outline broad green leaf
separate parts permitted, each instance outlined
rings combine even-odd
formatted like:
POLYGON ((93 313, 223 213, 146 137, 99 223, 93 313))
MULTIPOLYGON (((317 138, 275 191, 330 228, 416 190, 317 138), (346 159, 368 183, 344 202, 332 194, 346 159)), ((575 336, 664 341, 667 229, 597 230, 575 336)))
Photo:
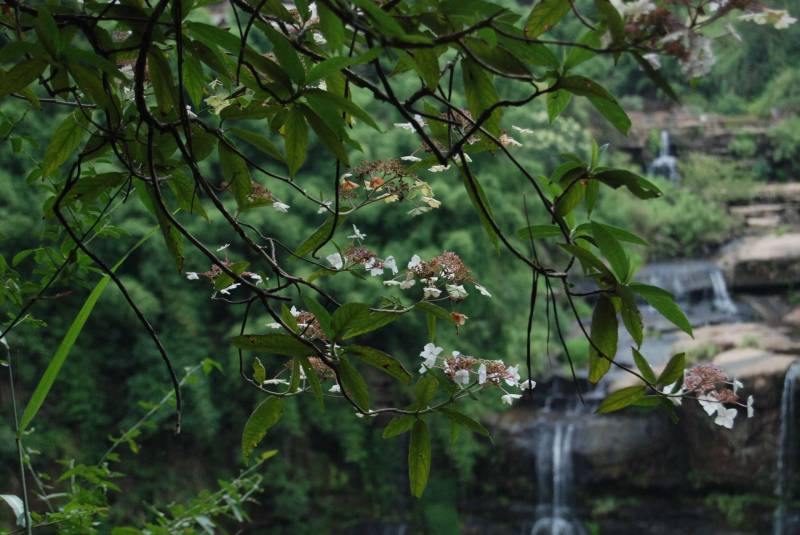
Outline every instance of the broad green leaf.
POLYGON ((546 102, 549 121, 551 123, 563 112, 571 101, 572 95, 569 91, 563 90, 555 90, 547 93, 546 98, 546 102))
POLYGON ((412 428, 417 418, 408 414, 403 416, 397 416, 393 417, 384 429, 381 437, 385 439, 394 437, 407 432, 412 428))
POLYGON ((664 317, 689 335, 693 336, 691 325, 679 306, 675 303, 674 298, 669 292, 659 288, 639 283, 633 283, 628 286, 643 298, 664 317))
POLYGON ((422 419, 417 419, 412 428, 409 443, 408 458, 409 479, 411 494, 419 499, 423 494, 427 484, 430 471, 431 459, 431 447, 429 431, 426 423, 422 419))
POLYGON ((568 214, 584 200, 586 190, 585 181, 577 179, 574 184, 570 185, 557 199, 555 203, 555 208, 556 214, 562 217, 566 216, 568 214))
POLYGON ((183 58, 183 81, 186 92, 192 104, 197 108, 201 105, 205 89, 205 79, 202 65, 198 57, 190 53, 186 53, 183 58))
POLYGON ((624 229, 595 221, 592 222, 579 225, 574 229, 574 233, 577 237, 583 234, 590 234, 593 225, 599 225, 617 240, 645 246, 649 243, 635 234, 624 229))
POLYGON ((374 129, 380 131, 380 127, 370 114, 350 100, 329 91, 324 91, 320 89, 309 89, 306 93, 306 98, 313 106, 315 110, 319 113, 327 108, 332 110, 337 108, 342 111, 351 116, 362 121, 374 129))
POLYGON ((635 348, 631 348, 635 364, 641 373, 644 378, 650 383, 655 384, 657 381, 656 376, 654 372, 645 357, 635 348))
POLYGON ((442 411, 449 419, 457 423, 478 434, 491 438, 489 432, 482 424, 466 415, 452 408, 443 408, 442 411))
POLYGON ((344 340, 376 330, 394 321, 400 317, 401 313, 389 312, 382 312, 372 311, 367 305, 359 303, 347 303, 337 309, 332 316, 331 327, 335 340, 344 340))
POLYGON ((420 48, 413 51, 413 59, 416 65, 416 70, 429 89, 434 90, 437 88, 440 76, 440 69, 438 61, 438 54, 434 48, 420 48))
POLYGON ((232 193, 236 201, 239 210, 245 210, 251 207, 252 180, 249 169, 245 161, 235 152, 228 147, 226 143, 221 140, 218 143, 218 149, 221 168, 229 189, 232 193))
POLYGON ((199 193, 200 189, 191 178, 177 171, 174 171, 168 183, 171 190, 175 196, 181 209, 188 213, 193 213, 202 217, 208 220, 208 216, 202 205, 199 193))
MULTIPOLYGON (((110 276, 106 273, 93 289, 78 312, 36 386, 32 395, 25 408, 19 423, 18 436, 22 435, 30 424, 43 404, 58 376, 62 367, 85 324, 106 287, 111 280, 110 276)), ((128 257, 132 253, 148 240, 159 229, 155 226, 133 246, 124 255, 117 263, 112 266, 111 270, 116 271, 128 257)))
MULTIPOLYGON (((329 215, 323 223, 305 240, 294 250, 294 255, 301 257, 307 255, 319 247, 331 234, 335 219, 333 215, 329 215)), ((345 216, 341 215, 336 220, 336 227, 337 229, 345 222, 345 216)))
POLYGON ((22 61, 7 72, 2 72, 0 78, 0 98, 4 97, 12 93, 18 92, 24 89, 41 75, 48 64, 45 60, 34 58, 22 61))
POLYGON ((283 163, 284 158, 277 146, 272 143, 269 139, 259 134, 239 128, 233 127, 228 129, 229 132, 255 148, 261 152, 283 163))
POLYGON ((312 129, 316 134, 323 146, 338 160, 342 162, 345 166, 349 166, 349 156, 341 141, 337 136, 325 123, 321 117, 314 112, 310 107, 299 105, 312 129))
POLYGON ((44 45, 48 52, 54 59, 58 59, 63 47, 59 29, 46 4, 38 7, 38 14, 35 24, 35 30, 40 42, 44 45))
POLYGON ((287 167, 290 175, 294 176, 303 164, 306 158, 308 146, 308 129, 304 115, 302 111, 299 107, 292 107, 289 112, 285 123, 282 129, 284 140, 287 167))
POLYGON ((664 369, 658 377, 657 384, 661 386, 667 386, 672 384, 679 380, 683 376, 686 364, 685 353, 678 353, 670 359, 664 369))
POLYGON ((602 225, 592 222, 591 226, 593 235, 596 243, 603 255, 608 261, 619 282, 623 282, 627 281, 630 271, 630 262, 626 253, 622 246, 612 234, 605 229, 602 225))
POLYGON ((598 300, 593 311, 591 327, 591 339, 593 343, 589 351, 589 379, 592 383, 596 383, 607 373, 616 354, 618 341, 618 328, 616 311, 610 299, 602 295, 598 300))
MULTIPOLYGON (((484 112, 498 102, 499 98, 493 82, 486 70, 473 60, 469 59, 464 59, 461 64, 463 81, 468 107, 475 121, 479 120, 484 112)), ((499 135, 501 111, 497 108, 491 112, 490 117, 482 125, 491 135, 499 135)))
POLYGON ((551 29, 555 25, 571 10, 571 2, 568 0, 540 0, 534 7, 531 12, 525 25, 525 34, 529 39, 534 39, 551 29))
POLYGON ((314 348, 309 344, 303 342, 291 335, 280 333, 270 333, 262 335, 242 335, 233 337, 232 340, 233 345, 242 349, 275 354, 285 356, 301 357, 315 354, 314 348))
POLYGON ((415 308, 449 323, 455 324, 455 321, 447 310, 433 303, 422 301, 415 304, 415 308))
POLYGON ((255 409, 246 422, 242 435, 242 452, 245 463, 247 463, 253 451, 263 439, 269 429, 275 425, 280 419, 283 413, 283 398, 272 396, 262 401, 255 409))
POLYGON ((280 33, 270 26, 265 25, 261 27, 272 44, 275 56, 280 64, 286 71, 289 75, 292 81, 299 86, 303 85, 305 77, 305 71, 302 63, 297 53, 287 39, 280 33))
POLYGON ((403 366, 401 362, 386 353, 371 347, 358 345, 351 345, 344 347, 347 353, 357 357, 365 363, 399 380, 403 383, 408 384, 411 382, 412 376, 403 366))
POLYGON ((155 48, 150 48, 147 58, 147 63, 148 71, 151 83, 156 99, 160 113, 165 116, 169 114, 172 110, 177 108, 178 99, 177 96, 177 91, 169 64, 162 52, 155 48))
POLYGON ((340 18, 336 15, 324 4, 321 3, 317 5, 317 10, 320 21, 320 30, 327 41, 331 49, 335 51, 341 49, 344 41, 344 27, 340 18))
POLYGON ((594 107, 619 131, 624 135, 628 134, 632 124, 628 115, 615 99, 611 100, 599 97, 589 96, 589 100, 594 107))
POLYGON ((596 48, 597 49, 601 48, 601 38, 604 30, 588 31, 577 43, 587 46, 585 47, 575 46, 571 48, 564 63, 564 69, 567 70, 574 68, 582 63, 591 59, 596 55, 596 52, 586 47, 596 48))
POLYGON ((253 378, 259 385, 263 383, 266 379, 266 371, 262 363, 258 357, 255 357, 253 361, 253 378))
POLYGON ((588 273, 594 270, 605 276, 605 277, 613 280, 614 276, 605 264, 591 252, 577 245, 569 244, 560 244, 558 245, 578 259, 583 267, 584 271, 588 273))
POLYGON ((623 287, 618 287, 617 292, 621 300, 620 314, 626 329, 638 347, 642 344, 644 336, 643 331, 643 321, 634 296, 632 292, 627 288, 623 287))
POLYGON ((607 396, 600 405, 596 412, 602 414, 617 411, 636 403, 645 395, 645 387, 641 386, 631 386, 616 391, 607 396))
POLYGON ((59 167, 71 157, 82 143, 86 133, 87 122, 81 111, 76 111, 65 117, 56 129, 50 142, 46 150, 41 166, 43 177, 48 177, 59 167))
POLYGON ((428 372, 419 379, 415 386, 415 401, 417 406, 421 409, 423 409, 429 405, 435 396, 438 388, 438 381, 432 373, 428 372))
POLYGON ((166 214, 157 200, 155 189, 149 184, 144 184, 144 186, 138 190, 139 197, 151 213, 155 215, 167 248, 175 263, 178 273, 182 273, 185 259, 183 245, 183 236, 166 214))
POLYGON ((470 178, 464 170, 460 168, 460 173, 466 190, 473 207, 477 213, 484 229, 496 251, 499 251, 499 238, 491 222, 493 215, 489 201, 479 181, 474 175, 470 178))
POLYGON ((324 406, 324 399, 321 382, 317 371, 311 364, 307 356, 295 358, 297 359, 305 374, 306 380, 307 380, 312 392, 319 402, 324 406))
POLYGON ((70 190, 65 199, 68 202, 79 201, 85 204, 94 202, 97 199, 105 192, 109 192, 125 183, 129 178, 128 173, 112 172, 93 175, 81 176, 70 190))
POLYGON ((370 401, 369 394, 366 382, 356 368, 352 365, 348 359, 343 357, 339 362, 338 367, 338 371, 341 382, 341 386, 344 390, 361 409, 365 411, 369 409, 370 405, 370 401))
POLYGON ((632 193, 639 198, 643 199, 647 199, 659 197, 662 193, 656 185, 642 177, 632 172, 620 169, 609 169, 595 173, 594 178, 615 189, 624 186, 632 193))

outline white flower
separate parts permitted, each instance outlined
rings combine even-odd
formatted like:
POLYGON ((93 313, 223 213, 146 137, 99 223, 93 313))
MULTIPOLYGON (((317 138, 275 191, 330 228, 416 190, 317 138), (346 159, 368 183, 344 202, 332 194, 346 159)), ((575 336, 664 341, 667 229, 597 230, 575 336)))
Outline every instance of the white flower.
POLYGON ((441 290, 435 287, 427 287, 423 288, 423 294, 424 298, 437 298, 442 294, 441 290))
POLYGON ((749 395, 747 399, 747 417, 750 418, 754 417, 754 406, 753 408, 754 399, 752 395, 749 395))
MULTIPOLYGON (((435 209, 440 207, 442 203, 438 200, 433 197, 427 196, 421 196, 420 199, 423 202, 428 205, 428 207, 435 209)), ((425 207, 421 207, 417 210, 421 210, 425 207)), ((423 210, 427 212, 427 209, 423 210)))
POLYGON ((738 413, 738 412, 735 408, 727 409, 724 406, 721 406, 718 411, 718 415, 713 422, 718 425, 722 426, 728 429, 732 429, 733 427, 734 420, 738 413))
POLYGON ((656 9, 656 5, 650 0, 635 0, 637 1, 622 4, 618 9, 622 17, 626 17, 634 19, 644 15, 646 15, 656 9))
POLYGON ((488 297, 492 297, 491 293, 484 287, 481 285, 476 283, 474 286, 478 290, 481 295, 488 297))
POLYGON ((199 276, 197 272, 186 272, 185 274, 187 279, 190 280, 198 280, 199 278, 199 276))
POLYGON ((500 144, 504 147, 521 147, 522 145, 521 143, 506 134, 502 134, 499 139, 500 144))
POLYGON ((238 283, 234 283, 221 290, 219 292, 225 295, 230 295, 230 291, 231 291, 237 288, 242 284, 238 283))
POLYGON ((320 32, 313 32, 312 36, 315 43, 315 44, 320 45, 324 45, 328 42, 320 32))
POLYGON ((342 256, 337 252, 327 256, 326 259, 331 265, 334 269, 338 270, 342 269, 343 265, 344 265, 342 256))
POLYGON ((281 213, 287 213, 290 207, 290 205, 278 201, 274 201, 272 205, 273 208, 277 211, 281 213))
POLYGON ((414 126, 410 122, 408 123, 393 123, 394 127, 409 131, 410 132, 414 132, 414 126))
POLYGON ((529 390, 533 390, 536 386, 537 385, 536 381, 535 381, 531 379, 526 380, 520 384, 520 389, 523 391, 529 390))
POLYGON ((463 388, 469 384, 470 380, 470 375, 468 370, 464 369, 460 369, 455 372, 453 379, 456 384, 463 388))
POLYGON ((682 70, 687 77, 692 78, 696 78, 708 74, 715 62, 715 56, 712 47, 712 43, 710 39, 692 34, 689 39, 689 57, 682 65, 682 70))
POLYGON ((655 53, 650 53, 643 55, 643 58, 650 64, 653 69, 657 70, 661 68, 661 64, 659 55, 655 53))
POLYGON ((362 233, 357 227, 355 224, 352 225, 354 233, 353 234, 348 236, 348 239, 354 239, 363 240, 365 239, 367 235, 362 233))
POLYGON ((768 9, 761 10, 763 11, 746 13, 738 17, 740 20, 753 22, 760 25, 771 24, 773 25, 775 29, 785 29, 794 23, 797 19, 790 16, 786 10, 768 9))
POLYGON ((327 91, 328 88, 325 80, 322 80, 318 82, 316 86, 317 88, 323 91, 327 91))
POLYGON ((508 405, 512 405, 514 401, 519 399, 521 398, 521 394, 508 394, 508 393, 500 397, 502 401, 502 402, 508 405))
POLYGON ((395 276, 398 272, 398 267, 397 267, 395 258, 393 256, 389 256, 384 260, 383 264, 384 268, 389 269, 390 269, 395 276))
POLYGON ((400 284, 400 288, 404 290, 408 289, 414 286, 416 282, 416 280, 412 278, 408 279, 407 279, 401 283, 400 284))
POLYGON ((450 166, 449 164, 447 165, 435 165, 429 168, 428 171, 433 173, 442 172, 449 170, 450 166))
POLYGON ((198 117, 193 111, 190 105, 185 105, 187 115, 189 119, 197 119, 198 117))
POLYGON ((419 114, 416 114, 413 116, 415 121, 421 126, 426 126, 427 124, 423 117, 419 114))
POLYGON ((318 214, 321 214, 327 212, 332 205, 334 203, 331 201, 324 201, 320 207, 317 211, 318 214))
POLYGON ((512 128, 521 134, 525 135, 529 134, 533 134, 534 132, 532 129, 524 128, 513 125, 512 124, 512 128))
POLYGON ((678 406, 682 405, 682 398, 678 396, 684 392, 682 388, 677 392, 673 395, 672 391, 675 386, 675 382, 662 389, 662 393, 666 395, 668 400, 672 402, 674 405, 678 406))
POLYGON ((259 274, 250 272, 245 275, 247 276, 251 279, 255 281, 256 285, 260 284, 263 282, 263 278, 259 274))
POLYGON ((330 387, 329 392, 334 393, 340 393, 341 391, 341 387, 339 386, 341 385, 335 384, 330 387))
POLYGON ((383 281, 383 285, 386 286, 401 286, 401 284, 404 284, 400 281, 392 280, 385 280, 387 281, 383 281))
POLYGON ((282 328, 281 324, 277 322, 272 322, 265 325, 269 328, 274 329, 278 329, 282 328))
POLYGON ((463 285, 455 285, 447 284, 446 289, 451 299, 463 299, 467 297, 467 293, 463 285))
POLYGON ((227 243, 223 245, 216 249, 216 252, 221 252, 230 247, 231 243, 227 243))
POLYGON ((408 155, 406 156, 401 157, 401 160, 406 161, 414 162, 418 162, 422 160, 419 158, 413 155, 408 155))
POLYGON ((507 375, 505 379, 506 384, 516 387, 519 385, 520 377, 519 370, 519 366, 511 366, 506 369, 507 375))
POLYGON ((342 175, 341 175, 340 179, 342 180, 346 180, 352 177, 353 175, 353 174, 349 172, 342 175))
POLYGON ((410 260, 407 265, 407 268, 410 270, 416 267, 418 267, 421 263, 421 259, 419 255, 414 254, 410 260))
POLYGON ((291 315, 296 318, 300 316, 301 312, 293 305, 290 310, 291 315))
POLYGON ((486 382, 487 376, 487 371, 485 363, 481 363, 478 370, 478 382, 481 386, 482 385, 486 382))
POLYGON ((264 385, 290 385, 289 381, 282 379, 272 378, 274 379, 268 379, 263 382, 264 385))
POLYGON ((734 393, 737 393, 739 389, 743 388, 743 383, 737 379, 735 378, 734 377, 732 384, 734 393))
POLYGON ((724 410, 724 405, 719 402, 715 394, 711 393, 711 394, 705 396, 701 396, 698 398, 698 402, 709 416, 720 410, 724 410))
POLYGON ((418 373, 425 373, 429 369, 435 366, 438 355, 443 351, 443 348, 439 347, 432 343, 429 343, 424 346, 423 351, 419 355, 424 359, 421 367, 418 373))

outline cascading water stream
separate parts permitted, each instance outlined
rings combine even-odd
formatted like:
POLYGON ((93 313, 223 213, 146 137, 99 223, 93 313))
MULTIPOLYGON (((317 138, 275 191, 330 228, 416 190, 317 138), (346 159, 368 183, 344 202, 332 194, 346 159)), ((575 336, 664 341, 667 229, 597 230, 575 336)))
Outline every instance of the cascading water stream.
POLYGON ((529 535, 585 535, 585 530, 579 520, 574 517, 570 503, 572 492, 573 475, 572 464, 572 444, 575 431, 575 423, 560 421, 543 422, 543 426, 538 429, 538 442, 536 450, 537 485, 538 502, 536 509, 537 518, 529 535))
POLYGON ((795 495, 798 461, 800 454, 800 441, 798 436, 800 429, 798 429, 797 384, 800 377, 800 361, 796 361, 790 366, 785 375, 781 400, 780 421, 780 438, 776 471, 776 494, 779 502, 774 515, 773 530, 773 535, 788 535, 796 533, 800 530, 800 512, 792 510, 790 506, 795 495))
POLYGON ((665 130, 661 130, 660 137, 659 156, 648 165, 648 174, 665 176, 671 180, 679 181, 681 177, 677 165, 677 159, 670 154, 670 142, 669 133, 665 130))

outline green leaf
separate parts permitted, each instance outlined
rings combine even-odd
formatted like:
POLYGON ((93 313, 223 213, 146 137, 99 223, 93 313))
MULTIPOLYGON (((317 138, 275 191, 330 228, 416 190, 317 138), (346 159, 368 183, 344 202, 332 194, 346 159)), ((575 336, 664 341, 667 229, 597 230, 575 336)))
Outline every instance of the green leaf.
POLYGON ((610 100, 599 97, 589 96, 589 100, 594 107, 620 132, 624 135, 627 135, 632 125, 630 118, 616 100, 610 100))
MULTIPOLYGON (((474 120, 478 120, 484 111, 491 107, 500 100, 493 82, 485 69, 471 59, 464 59, 461 64, 463 81, 468 107, 474 120)), ((482 124, 484 128, 493 135, 499 135, 501 114, 500 107, 491 112, 491 117, 482 124)))
POLYGON ((263 383, 266 379, 266 371, 262 363, 258 357, 255 357, 253 363, 253 378, 259 385, 263 383))
POLYGON ((669 292, 659 288, 639 283, 633 283, 628 286, 643 298, 664 317, 689 335, 693 336, 691 325, 679 306, 675 303, 674 298, 669 292))
POLYGON ((331 326, 331 316, 329 312, 312 297, 308 295, 303 295, 303 301, 308 311, 313 313, 322 330, 328 338, 334 338, 334 333, 331 326))
POLYGON ((2 72, 2 76, 0 76, 0 98, 22 90, 28 86, 41 75, 48 64, 45 60, 33 58, 22 61, 7 72, 2 72))
POLYGON ((627 281, 630 271, 630 261, 625 251, 621 245, 613 235, 605 229, 602 225, 592 222, 591 225, 593 235, 598 247, 604 256, 608 261, 619 282, 623 282, 627 281))
POLYGON ((463 169, 459 169, 462 177, 464 185, 474 209, 477 213, 480 220, 485 231, 496 251, 499 251, 499 238, 491 222, 493 215, 492 210, 487 197, 477 177, 472 176, 472 181, 463 169))
POLYGON ((615 189, 624 186, 633 194, 639 198, 644 199, 656 198, 663 194, 656 185, 642 177, 632 172, 620 169, 611 169, 598 172, 594 175, 594 178, 615 189))
POLYGON ((38 15, 35 24, 35 30, 40 42, 44 45, 50 55, 54 58, 58 58, 63 47, 59 29, 47 6, 43 5, 38 7, 38 15))
POLYGON ((452 408, 443 408, 442 411, 450 420, 463 426, 475 433, 491 438, 489 431, 481 424, 477 421, 462 413, 452 408))
POLYGON ((430 470, 431 460, 431 447, 429 431, 426 423, 422 419, 417 419, 412 428, 409 444, 408 455, 408 461, 409 479, 411 494, 419 499, 422 496, 427 485, 430 470))
POLYGON ((199 194, 199 188, 191 178, 177 171, 173 171, 171 179, 168 182, 170 188, 177 200, 180 208, 188 213, 193 213, 202 217, 208 220, 208 216, 202 205, 199 194))
POLYGON ((591 252, 577 245, 569 244, 560 244, 558 245, 578 259, 583 267, 584 271, 588 273, 594 270, 600 273, 607 278, 612 279, 615 277, 604 263, 591 252))
POLYGON ((81 176, 70 190, 65 199, 66 202, 80 201, 85 204, 93 202, 105 192, 109 192, 114 188, 118 187, 125 183, 129 178, 128 173, 110 172, 95 175, 81 176))
MULTIPOLYGON (((297 256, 302 257, 307 255, 319 247, 332 233, 331 231, 334 223, 334 217, 331 213, 326 219, 313 233, 296 248, 293 254, 297 256)), ((347 217, 340 215, 336 220, 336 228, 338 229, 344 222, 347 217)))
POLYGON ((324 147, 338 160, 342 162, 345 166, 349 166, 349 156, 337 134, 328 127, 320 116, 315 113, 310 107, 300 105, 300 108, 305 116, 309 124, 314 131, 324 147))
POLYGON ((192 104, 197 108, 201 105, 205 89, 205 79, 202 65, 198 57, 192 53, 188 53, 183 55, 183 81, 186 92, 192 104))
POLYGON ((345 348, 347 353, 355 356, 365 363, 399 380, 405 384, 410 384, 412 377, 399 361, 386 353, 371 347, 358 345, 350 345, 345 348))
POLYGON ((305 117, 301 109, 295 106, 290 109, 285 123, 282 129, 284 140, 287 167, 290 175, 294 176, 303 164, 306 158, 308 146, 308 129, 305 117))
POLYGON ((317 10, 320 21, 320 30, 327 41, 332 50, 340 50, 344 41, 344 27, 341 19, 322 3, 321 3, 317 5, 317 10))
MULTIPOLYGON (((20 421, 18 431, 18 437, 22 435, 34 418, 44 402, 50 391, 85 324, 106 287, 111 280, 110 276, 106 273, 93 289, 76 315, 39 381, 25 408, 20 421)), ((110 269, 115 272, 132 253, 148 240, 159 228, 154 227, 126 252, 124 256, 110 269)))
POLYGON ((593 311, 591 327, 591 339, 593 343, 589 351, 589 380, 595 384, 607 373, 616 354, 618 341, 618 328, 616 312, 611 300, 602 295, 598 300, 593 311))
POLYGON ((558 198, 555 203, 555 210, 557 215, 563 217, 570 213, 573 209, 579 205, 585 196, 586 188, 583 181, 577 179, 558 198))
POLYGON ((415 416, 407 415, 399 416, 393 417, 384 429, 382 436, 385 439, 394 437, 407 432, 412 428, 416 420, 415 416))
POLYGON ((566 108, 570 102, 573 94, 564 90, 555 90, 547 93, 546 100, 547 109, 549 122, 552 123, 566 108))
POLYGON ((157 49, 151 47, 148 53, 147 62, 148 71, 151 83, 156 99, 160 113, 165 116, 177 107, 178 100, 177 95, 177 89, 174 83, 169 63, 162 53, 157 49))
POLYGON ((314 348, 309 344, 303 342, 291 335, 280 333, 270 333, 263 335, 242 335, 233 337, 232 340, 233 345, 242 349, 275 354, 284 356, 301 357, 315 354, 314 348))
POLYGON ((657 380, 654 372, 645 357, 635 348, 631 348, 635 364, 643 376, 649 383, 656 384, 657 380))
POLYGON ((229 148, 221 139, 218 143, 218 149, 221 169, 228 185, 228 187, 233 194, 239 210, 245 210, 251 207, 252 179, 246 162, 234 151, 229 148))
POLYGON ((144 186, 138 190, 139 197, 145 205, 156 217, 167 248, 175 263, 178 273, 182 273, 185 259, 183 249, 183 236, 173 223, 167 216, 157 200, 155 189, 149 184, 144 184, 144 186))
POLYGON ((627 135, 631 125, 630 119, 612 95, 604 88, 592 80, 583 76, 571 75, 559 79, 557 83, 557 88, 566 90, 577 95, 587 97, 595 108, 622 133, 627 135))
POLYGON ((629 406, 639 401, 645 394, 645 387, 641 386, 633 386, 620 389, 612 393, 605 398, 596 411, 599 414, 614 412, 629 406))
POLYGON ((367 385, 363 377, 347 358, 342 358, 339 362, 338 369, 339 377, 342 383, 341 387, 363 411, 368 411, 370 404, 370 400, 367 385))
POLYGON ((273 396, 267 398, 258 405, 246 422, 242 435, 242 452, 245 463, 247 463, 253 451, 263 439, 267 431, 279 421, 283 413, 283 398, 273 396))
MULTIPOLYGON (((564 71, 571 69, 580 64, 593 58, 597 53, 585 47, 573 46, 570 50, 564 63, 564 71)), ((577 43, 593 48, 601 48, 601 38, 604 31, 588 31, 577 43)))
POLYGON ((642 317, 633 294, 628 288, 622 287, 618 287, 617 293, 621 299, 620 313, 626 329, 639 348, 644 338, 642 317))
POLYGON ((59 167, 71 157, 82 143, 86 133, 87 122, 81 111, 75 111, 63 120, 56 129, 50 142, 46 150, 41 166, 43 177, 48 177, 59 167))
POLYGON ((418 310, 422 311, 437 318, 455 325, 455 321, 447 310, 440 306, 426 301, 422 301, 415 304, 414 307, 418 310))
POLYGON ((671 86, 668 80, 662 76, 659 70, 655 69, 641 54, 637 52, 632 53, 638 64, 656 86, 660 89, 671 99, 677 103, 679 103, 680 99, 671 86))
POLYGON ((563 236, 561 228, 554 224, 548 225, 532 225, 528 227, 525 227, 516 231, 516 236, 522 240, 527 241, 531 239, 543 239, 563 236))
POLYGON ((301 61, 297 53, 286 38, 270 26, 265 25, 261 27, 272 44, 274 54, 280 64, 286 71, 293 82, 299 86, 303 85, 305 77, 305 70, 301 61))
POLYGON ((685 353, 678 353, 671 358, 664 369, 659 376, 657 382, 658 385, 663 386, 671 385, 677 381, 683 376, 686 364, 685 359, 685 353))
POLYGON ((297 359, 304 372, 312 392, 319 402, 324 408, 324 397, 321 382, 317 371, 311 364, 307 356, 297 357, 297 359))
POLYGON ((401 314, 393 312, 373 311, 365 304, 357 303, 347 303, 338 308, 333 314, 331 322, 331 328, 334 334, 335 340, 344 340, 376 330, 394 321, 399 318, 401 314))
POLYGON ((534 7, 531 12, 525 25, 525 35, 530 39, 534 39, 549 30, 561 20, 571 9, 571 4, 569 0, 541 0, 534 7))
POLYGON ((261 152, 275 159, 280 162, 284 162, 284 158, 277 146, 272 143, 269 139, 259 134, 239 128, 231 127, 227 131, 252 146, 261 152))
POLYGON ((635 234, 624 229, 595 221, 592 222, 579 225, 575 228, 574 232, 576 236, 583 234, 587 234, 591 233, 592 225, 600 225, 606 231, 618 240, 645 246, 649 243, 635 234))
POLYGON ((415 386, 415 403, 421 410, 428 406, 433 399, 438 388, 438 381, 434 375, 430 372, 425 374, 420 378, 415 386))
POLYGON ((438 54, 434 48, 421 48, 413 50, 413 58, 418 73, 429 89, 434 90, 437 88, 440 76, 440 69, 438 61, 438 54))
POLYGON ((321 110, 337 108, 349 115, 362 121, 379 132, 380 128, 372 116, 363 109, 348 99, 328 91, 324 91, 320 89, 309 89, 306 93, 306 98, 313 106, 317 113, 321 113, 321 110))

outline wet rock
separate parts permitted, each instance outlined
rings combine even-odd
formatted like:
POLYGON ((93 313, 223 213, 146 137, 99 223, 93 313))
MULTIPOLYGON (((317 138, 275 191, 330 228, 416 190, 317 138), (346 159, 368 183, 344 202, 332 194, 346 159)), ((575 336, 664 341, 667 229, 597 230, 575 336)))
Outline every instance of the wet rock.
POLYGON ((713 357, 721 352, 736 348, 753 347, 777 353, 788 353, 800 355, 800 340, 793 336, 790 328, 753 322, 743 322, 699 327, 694 329, 694 339, 682 333, 672 347, 672 353, 684 352, 695 357, 702 356, 713 357))
POLYGON ((775 289, 793 285, 800 282, 800 233, 781 234, 745 237, 727 247, 719 259, 718 264, 726 275, 728 286, 734 289, 775 289))

